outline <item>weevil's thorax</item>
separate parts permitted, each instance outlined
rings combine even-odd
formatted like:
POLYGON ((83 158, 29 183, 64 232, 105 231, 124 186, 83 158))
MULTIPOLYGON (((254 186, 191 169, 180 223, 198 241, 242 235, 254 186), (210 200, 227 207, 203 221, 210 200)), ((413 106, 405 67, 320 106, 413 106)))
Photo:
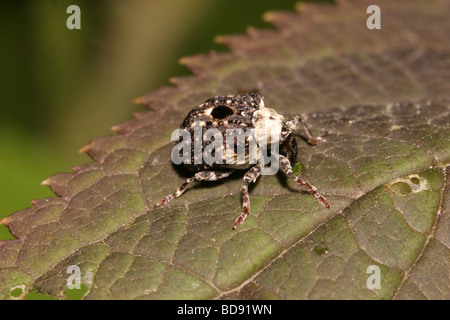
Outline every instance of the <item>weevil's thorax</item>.
POLYGON ((279 114, 274 110, 270 108, 266 108, 263 101, 261 101, 259 110, 255 111, 253 118, 253 123, 255 128, 258 144, 260 147, 265 146, 270 153, 271 149, 271 143, 279 143, 279 153, 289 159, 291 163, 295 163, 298 151, 297 143, 294 136, 293 131, 295 130, 298 120, 299 119, 295 117, 286 122, 284 116, 279 114))
POLYGON ((269 147, 271 143, 276 143, 281 144, 287 136, 286 132, 283 132, 284 116, 280 115, 273 109, 265 107, 263 99, 261 100, 258 110, 254 112, 252 120, 258 145, 260 147, 269 147))

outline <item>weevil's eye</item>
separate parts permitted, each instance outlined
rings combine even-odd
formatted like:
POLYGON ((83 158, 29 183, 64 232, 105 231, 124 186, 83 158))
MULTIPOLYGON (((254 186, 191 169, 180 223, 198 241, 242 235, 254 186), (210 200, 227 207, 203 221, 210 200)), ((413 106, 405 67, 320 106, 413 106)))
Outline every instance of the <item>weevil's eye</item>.
POLYGON ((212 117, 216 119, 223 119, 229 116, 234 114, 234 110, 231 108, 227 106, 223 105, 219 105, 214 108, 211 113, 212 117))

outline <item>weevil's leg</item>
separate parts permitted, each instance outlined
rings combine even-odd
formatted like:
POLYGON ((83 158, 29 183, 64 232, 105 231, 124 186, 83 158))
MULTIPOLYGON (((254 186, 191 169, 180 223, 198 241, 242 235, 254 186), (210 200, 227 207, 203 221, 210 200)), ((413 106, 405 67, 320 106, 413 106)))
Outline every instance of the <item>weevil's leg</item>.
POLYGON ((232 172, 233 174, 233 170, 229 170, 231 171, 205 171, 199 172, 195 174, 195 179, 198 181, 214 181, 222 179, 228 177, 232 172))
POLYGON ((248 191, 248 186, 249 182, 255 182, 258 177, 260 176, 261 170, 261 165, 259 162, 258 164, 254 166, 249 170, 248 170, 244 176, 244 182, 242 188, 243 205, 242 206, 242 213, 236 218, 234 223, 232 227, 235 231, 237 224, 242 224, 249 213, 250 211, 250 203, 248 191))
POLYGON ((292 171, 292 167, 290 161, 285 157, 281 155, 280 156, 280 166, 284 173, 289 176, 302 186, 309 192, 321 203, 326 207, 329 208, 331 207, 325 197, 320 194, 314 186, 298 177, 298 176, 294 175, 292 171))
POLYGON ((189 184, 194 181, 213 181, 217 180, 222 179, 229 176, 233 171, 223 171, 225 172, 217 171, 203 171, 195 174, 194 177, 189 178, 172 194, 165 197, 154 206, 155 209, 168 204, 172 199, 180 197, 184 192, 189 184))
POLYGON ((313 136, 311 132, 306 125, 306 123, 300 118, 298 118, 299 121, 305 132, 306 136, 307 140, 308 138, 308 143, 312 144, 310 145, 315 145, 319 142, 325 141, 324 137, 328 135, 328 134, 327 130, 322 136, 318 137, 317 138, 313 136))
POLYGON ((172 194, 165 197, 154 206, 155 209, 166 205, 173 199, 178 197, 182 195, 187 187, 192 181, 196 180, 195 177, 190 177, 192 178, 189 178, 172 194))

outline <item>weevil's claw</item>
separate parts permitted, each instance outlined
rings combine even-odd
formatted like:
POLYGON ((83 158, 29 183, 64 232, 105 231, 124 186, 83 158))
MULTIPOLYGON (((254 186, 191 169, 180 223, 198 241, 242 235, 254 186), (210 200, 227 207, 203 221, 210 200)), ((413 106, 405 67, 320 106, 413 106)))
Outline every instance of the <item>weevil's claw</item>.
POLYGON ((325 142, 326 140, 326 139, 325 136, 326 138, 329 134, 329 132, 327 131, 325 131, 321 136, 316 138, 317 142, 325 142))
POLYGON ((154 209, 155 209, 166 206, 168 203, 172 198, 171 196, 168 196, 164 198, 156 204, 155 203, 154 209))
POLYGON ((243 224, 244 221, 246 217, 247 216, 243 213, 241 213, 235 220, 235 221, 232 227, 233 230, 236 230, 237 225, 239 225, 243 224))
POLYGON ((319 199, 318 199, 320 203, 321 203, 328 209, 330 209, 330 205, 326 199, 327 198, 325 198, 322 196, 321 195, 319 199))
POLYGON ((165 206, 164 200, 161 200, 161 201, 154 205, 153 209, 155 209, 159 208, 163 206, 165 206))
POLYGON ((318 143, 326 142, 326 138, 324 138, 330 134, 328 133, 330 132, 326 131, 320 136, 315 138, 316 137, 311 137, 308 141, 308 143, 312 145, 316 145, 318 143))
POLYGON ((315 197, 318 202, 322 204, 328 209, 330 208, 330 204, 328 202, 326 198, 319 193, 318 193, 316 189, 308 191, 315 197))

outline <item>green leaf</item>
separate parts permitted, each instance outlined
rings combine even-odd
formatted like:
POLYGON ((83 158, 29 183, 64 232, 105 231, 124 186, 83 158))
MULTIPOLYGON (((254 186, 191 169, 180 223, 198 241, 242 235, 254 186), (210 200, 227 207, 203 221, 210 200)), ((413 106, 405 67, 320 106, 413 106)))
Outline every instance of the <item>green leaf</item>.
POLYGON ((292 168, 292 172, 296 175, 297 175, 302 171, 304 167, 302 163, 299 162, 295 164, 292 168))
POLYGON ((403 1, 376 1, 382 11, 382 30, 370 30, 365 27, 366 8, 375 1, 340 2, 336 5, 299 5, 299 12, 268 13, 265 18, 277 27, 274 31, 249 29, 248 34, 218 38, 230 48, 230 53, 213 53, 181 59, 194 72, 194 76, 173 79, 175 87, 165 87, 137 100, 152 110, 136 114, 136 119, 115 127, 117 135, 96 139, 84 149, 96 162, 74 168, 74 172, 58 174, 43 181, 60 197, 33 201, 33 206, 1 220, 17 239, 0 242, 0 298, 21 298, 35 289, 55 297, 64 297, 69 276, 68 266, 80 267, 81 283, 88 288, 86 299, 157 299, 268 298, 291 299, 339 298, 376 299, 449 299, 449 189, 450 131, 449 127, 450 45, 447 38, 449 7, 445 1, 413 2, 403 1), (198 184, 163 209, 154 210, 153 205, 180 185, 185 178, 172 165, 170 135, 191 108, 212 95, 258 90, 266 99, 266 104, 288 115, 304 113, 303 117, 315 134, 329 131, 326 141, 313 147, 298 137, 300 151, 297 160, 305 166, 300 176, 316 186, 329 200, 332 209, 327 209, 283 175, 264 176, 250 189, 252 210, 246 222, 233 232, 231 226, 241 207, 240 192, 243 175, 235 174, 222 182, 198 184), (380 289, 369 289, 370 265, 380 269, 380 289))

